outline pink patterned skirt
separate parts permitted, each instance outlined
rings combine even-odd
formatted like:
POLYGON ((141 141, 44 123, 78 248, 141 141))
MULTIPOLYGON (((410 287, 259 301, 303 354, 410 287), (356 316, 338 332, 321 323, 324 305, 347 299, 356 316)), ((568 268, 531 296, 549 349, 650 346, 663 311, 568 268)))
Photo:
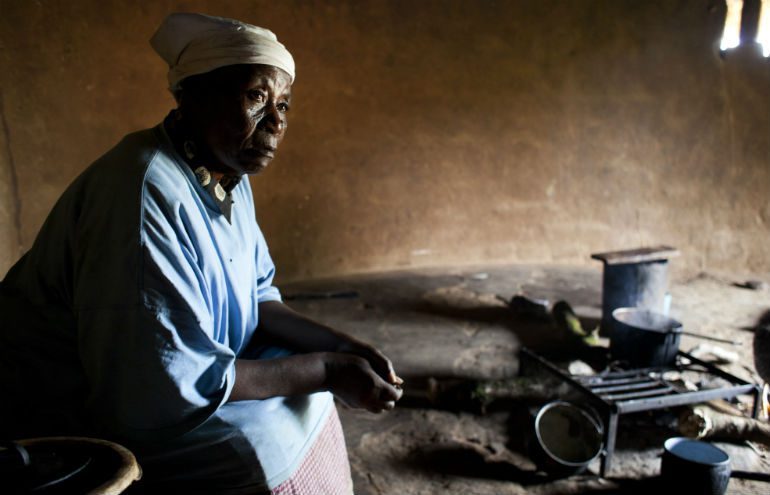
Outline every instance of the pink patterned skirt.
POLYGON ((272 490, 270 495, 352 495, 353 489, 350 468, 344 436, 337 412, 333 406, 324 426, 296 472, 287 480, 272 490))

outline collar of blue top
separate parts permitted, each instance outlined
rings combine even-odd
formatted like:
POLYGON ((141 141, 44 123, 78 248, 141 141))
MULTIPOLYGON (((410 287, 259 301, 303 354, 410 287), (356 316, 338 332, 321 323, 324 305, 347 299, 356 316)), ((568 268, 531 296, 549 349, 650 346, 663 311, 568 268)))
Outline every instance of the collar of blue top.
POLYGON ((232 191, 241 180, 240 176, 233 176, 225 175, 219 180, 214 179, 210 171, 205 166, 199 166, 193 171, 198 182, 210 195, 221 212, 230 224, 231 222, 231 214, 233 202, 232 197, 232 191))

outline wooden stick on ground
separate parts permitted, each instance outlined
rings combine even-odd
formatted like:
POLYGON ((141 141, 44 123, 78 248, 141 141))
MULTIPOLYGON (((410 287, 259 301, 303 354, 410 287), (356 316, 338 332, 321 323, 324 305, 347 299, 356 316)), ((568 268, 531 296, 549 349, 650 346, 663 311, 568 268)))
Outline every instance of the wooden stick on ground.
POLYGON ((692 408, 688 408, 681 413, 679 419, 679 431, 686 436, 699 439, 708 438, 716 438, 728 440, 747 440, 770 446, 770 424, 762 421, 740 416, 736 416, 719 412, 707 406, 699 406, 692 408))

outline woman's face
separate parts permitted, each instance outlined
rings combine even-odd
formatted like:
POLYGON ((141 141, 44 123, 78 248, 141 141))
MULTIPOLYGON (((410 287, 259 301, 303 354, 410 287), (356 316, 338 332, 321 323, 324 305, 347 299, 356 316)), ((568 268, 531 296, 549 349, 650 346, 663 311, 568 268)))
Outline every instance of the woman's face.
POLYGON ((289 110, 291 91, 291 77, 281 69, 266 65, 247 64, 223 67, 183 83, 179 105, 187 129, 192 135, 203 161, 211 170, 231 174, 256 174, 268 166, 284 136, 287 126, 286 114, 289 110))

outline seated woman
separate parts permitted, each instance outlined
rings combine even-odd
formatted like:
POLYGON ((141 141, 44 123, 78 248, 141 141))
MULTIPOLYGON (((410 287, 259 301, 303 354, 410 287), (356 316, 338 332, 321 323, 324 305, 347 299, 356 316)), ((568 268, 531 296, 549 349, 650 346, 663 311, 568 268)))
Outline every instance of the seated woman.
POLYGON ((157 127, 128 135, 75 180, 56 203, 32 247, 9 272, 0 286, 0 309, 4 318, 0 331, 0 433, 7 438, 53 435, 91 435, 115 440, 135 451, 144 471, 143 487, 166 492, 172 487, 195 493, 352 493, 350 469, 332 394, 348 405, 377 412, 392 408, 402 392, 390 361, 375 348, 297 314, 285 305, 272 282, 275 269, 256 219, 248 176, 267 168, 285 134, 295 72, 292 57, 271 31, 232 20, 193 14, 172 14, 163 22, 150 43, 169 65, 169 83, 179 106, 157 127))

